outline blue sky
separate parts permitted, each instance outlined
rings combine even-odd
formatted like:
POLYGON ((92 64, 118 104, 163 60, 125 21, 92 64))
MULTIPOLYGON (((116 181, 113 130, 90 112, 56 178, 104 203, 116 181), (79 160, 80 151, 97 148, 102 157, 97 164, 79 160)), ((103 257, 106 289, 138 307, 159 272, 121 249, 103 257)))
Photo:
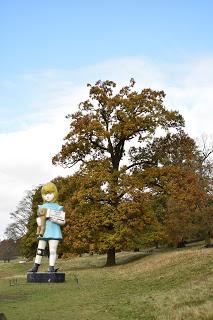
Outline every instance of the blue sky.
POLYGON ((212 71, 213 67, 213 0, 131 0, 109 0, 105 1, 89 0, 1 0, 0 5, 0 142, 1 149, 0 166, 0 238, 9 221, 9 212, 13 211, 26 190, 48 181, 58 175, 65 175, 70 172, 51 166, 51 157, 59 151, 69 124, 65 118, 66 114, 76 110, 77 104, 88 97, 87 82, 93 83, 98 79, 115 81, 120 85, 127 84, 131 77, 135 78, 138 90, 144 87, 165 90, 167 97, 165 102, 170 108, 180 110, 186 121, 186 131, 195 138, 204 133, 212 136, 213 99, 212 95, 213 79, 212 71))
POLYGON ((33 73, 46 72, 47 70, 72 71, 99 63, 109 59, 117 59, 125 57, 145 57, 162 66, 166 63, 182 63, 191 59, 211 55, 213 50, 213 38, 211 32, 213 28, 213 2, 209 0, 154 0, 150 1, 140 0, 129 1, 125 0, 92 1, 82 0, 77 1, 71 0, 9 0, 0 2, 0 39, 1 43, 0 58, 0 133, 21 128, 16 118, 20 114, 32 113, 32 97, 37 95, 39 85, 23 81, 23 75, 33 73))
POLYGON ((208 54, 212 52, 213 46, 212 32, 213 22, 212 18, 213 8, 213 2, 209 0, 154 0, 150 1, 140 0, 115 0, 101 1, 93 0, 89 1, 85 0, 76 1, 72 0, 9 0, 0 2, 0 20, 1 26, 0 30, 1 48, 0 54, 1 62, 1 78, 8 79, 11 75, 45 69, 71 69, 89 65, 111 58, 117 58, 121 56, 128 56, 143 55, 160 62, 165 61, 180 61, 195 55, 208 54))

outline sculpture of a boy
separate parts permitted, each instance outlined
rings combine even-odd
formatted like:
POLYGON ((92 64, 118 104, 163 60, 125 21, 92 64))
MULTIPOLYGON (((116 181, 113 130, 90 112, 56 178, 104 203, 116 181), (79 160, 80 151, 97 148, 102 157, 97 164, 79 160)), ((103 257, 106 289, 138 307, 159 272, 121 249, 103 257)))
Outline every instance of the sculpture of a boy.
POLYGON ((49 265, 48 272, 56 272, 55 265, 57 254, 57 249, 59 241, 62 240, 61 226, 65 224, 65 214, 63 210, 63 206, 60 206, 57 202, 58 196, 58 192, 56 186, 51 181, 42 187, 41 192, 44 203, 38 206, 37 216, 38 214, 37 222, 38 226, 37 231, 38 237, 39 243, 38 241, 37 253, 35 259, 35 263, 33 267, 28 272, 37 272, 42 260, 42 256, 44 256, 47 243, 49 243, 49 265))

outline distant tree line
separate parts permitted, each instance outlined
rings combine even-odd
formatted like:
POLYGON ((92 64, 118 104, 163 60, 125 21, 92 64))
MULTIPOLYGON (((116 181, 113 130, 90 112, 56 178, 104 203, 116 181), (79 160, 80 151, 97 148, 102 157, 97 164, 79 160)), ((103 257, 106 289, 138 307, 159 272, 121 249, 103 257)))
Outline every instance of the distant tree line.
MULTIPOLYGON (((118 90, 115 83, 111 81, 99 81, 94 85, 89 85, 89 99, 80 103, 78 111, 67 116, 70 121, 70 130, 65 138, 60 152, 52 158, 53 164, 69 168, 79 163, 80 167, 76 173, 65 178, 59 177, 52 180, 58 187, 60 196, 59 201, 65 208, 67 222, 63 230, 64 234, 64 241, 60 244, 59 252, 60 256, 72 253, 92 252, 107 253, 106 266, 115 264, 115 252, 121 250, 132 250, 149 246, 164 244, 172 246, 181 246, 187 241, 195 239, 206 239, 206 243, 210 245, 210 240, 213 229, 213 220, 212 173, 213 165, 211 158, 213 147, 205 137, 199 146, 195 141, 184 132, 184 120, 178 111, 168 110, 164 105, 165 92, 148 89, 144 89, 139 92, 134 90, 135 82, 132 78, 130 84, 118 90)), ((37 205, 41 203, 40 186, 29 192, 19 204, 16 211, 11 214, 13 221, 6 230, 6 238, 20 241, 20 251, 27 257, 34 255, 37 243, 36 234, 36 217, 37 205)))
POLYGON ((7 239, 0 241, 0 260, 2 260, 5 262, 9 262, 13 259, 19 256, 20 254, 20 241, 15 241, 12 239, 7 239))

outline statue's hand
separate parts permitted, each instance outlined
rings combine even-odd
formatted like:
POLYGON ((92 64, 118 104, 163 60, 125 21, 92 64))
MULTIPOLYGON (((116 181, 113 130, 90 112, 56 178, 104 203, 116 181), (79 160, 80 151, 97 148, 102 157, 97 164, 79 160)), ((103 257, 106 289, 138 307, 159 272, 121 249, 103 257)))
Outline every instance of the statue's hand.
POLYGON ((62 226, 65 224, 65 221, 63 221, 53 217, 52 218, 51 216, 50 221, 62 226))

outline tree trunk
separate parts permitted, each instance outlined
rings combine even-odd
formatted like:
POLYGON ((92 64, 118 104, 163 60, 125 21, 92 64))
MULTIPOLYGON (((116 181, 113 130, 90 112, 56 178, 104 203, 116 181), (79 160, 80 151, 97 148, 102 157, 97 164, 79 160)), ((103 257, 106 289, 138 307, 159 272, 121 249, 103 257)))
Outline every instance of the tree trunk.
POLYGON ((177 244, 177 248, 182 248, 186 247, 186 240, 185 242, 183 238, 182 237, 181 242, 180 240, 177 244))
POLYGON ((116 264, 115 259, 115 248, 113 247, 111 248, 109 248, 107 252, 107 257, 106 266, 114 266, 116 264))
POLYGON ((208 247, 206 248, 211 247, 211 235, 210 231, 209 231, 206 236, 205 241, 205 247, 208 247))

